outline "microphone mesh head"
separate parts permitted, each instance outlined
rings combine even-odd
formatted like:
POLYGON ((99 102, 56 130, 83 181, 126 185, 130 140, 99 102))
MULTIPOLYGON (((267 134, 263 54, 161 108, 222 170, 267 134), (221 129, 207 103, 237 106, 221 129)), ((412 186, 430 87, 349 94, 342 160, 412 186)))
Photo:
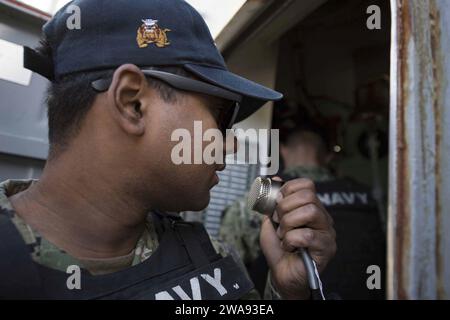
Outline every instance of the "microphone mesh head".
POLYGON ((248 196, 248 208, 255 211, 262 213, 264 213, 260 211, 262 208, 264 203, 268 197, 270 193, 271 187, 271 180, 268 178, 257 177, 253 183, 250 189, 248 196))

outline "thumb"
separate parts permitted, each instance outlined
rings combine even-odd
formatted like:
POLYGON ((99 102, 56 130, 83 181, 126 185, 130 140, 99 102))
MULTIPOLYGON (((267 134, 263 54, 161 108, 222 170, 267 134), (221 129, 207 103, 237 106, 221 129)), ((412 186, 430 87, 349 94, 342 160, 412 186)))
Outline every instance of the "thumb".
POLYGON ((270 268, 272 269, 274 265, 275 265, 281 260, 283 255, 283 251, 281 247, 281 243, 271 222, 269 218, 265 216, 261 227, 260 238, 260 244, 261 248, 270 268))
MULTIPOLYGON (((272 219, 277 223, 281 222, 280 221, 278 214, 279 213, 275 210, 272 214, 272 219)), ((279 176, 275 176, 271 178, 271 179, 275 181, 283 182, 283 181, 279 176)), ((280 191, 277 196, 277 202, 279 202, 283 197, 282 193, 280 191)))

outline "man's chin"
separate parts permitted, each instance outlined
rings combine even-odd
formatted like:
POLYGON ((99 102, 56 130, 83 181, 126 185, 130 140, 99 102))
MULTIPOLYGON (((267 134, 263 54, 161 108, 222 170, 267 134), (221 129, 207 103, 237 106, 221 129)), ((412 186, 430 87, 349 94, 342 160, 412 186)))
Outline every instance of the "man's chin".
POLYGON ((205 197, 202 199, 198 199, 198 201, 196 201, 190 204, 191 206, 191 208, 183 211, 201 211, 205 209, 208 205, 210 201, 210 194, 208 193, 207 197, 205 197))

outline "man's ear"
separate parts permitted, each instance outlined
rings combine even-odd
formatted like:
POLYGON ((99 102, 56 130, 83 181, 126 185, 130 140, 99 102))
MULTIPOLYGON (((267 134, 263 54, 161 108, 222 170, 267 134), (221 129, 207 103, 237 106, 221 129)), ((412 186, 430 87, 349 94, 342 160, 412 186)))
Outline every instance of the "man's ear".
POLYGON ((137 66, 130 64, 126 64, 119 67, 114 73, 112 82, 108 92, 108 96, 109 104, 112 109, 114 117, 123 130, 130 134, 139 135, 143 135, 145 131, 145 123, 143 115, 146 110, 146 104, 144 100, 145 96, 144 96, 147 86, 147 80, 143 74, 137 66))

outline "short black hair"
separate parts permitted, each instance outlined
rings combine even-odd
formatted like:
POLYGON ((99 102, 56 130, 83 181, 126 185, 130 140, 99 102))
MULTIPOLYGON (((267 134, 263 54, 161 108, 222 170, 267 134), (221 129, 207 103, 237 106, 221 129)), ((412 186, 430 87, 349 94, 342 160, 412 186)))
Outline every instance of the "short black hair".
MULTIPOLYGON (((91 82, 101 78, 113 77, 114 70, 102 70, 94 71, 80 72, 64 76, 63 78, 52 81, 48 86, 46 98, 48 122, 48 136, 50 147, 49 158, 53 158, 58 153, 64 150, 69 146, 70 140, 78 134, 82 126, 83 122, 95 99, 97 93, 91 86, 91 82)), ((149 85, 158 91, 163 100, 172 103, 176 101, 178 91, 161 81, 148 78, 149 85)), ((177 66, 160 66, 153 69, 172 73, 183 76, 191 77, 190 73, 181 67, 177 66)), ((52 59, 52 48, 50 44, 47 40, 43 39, 36 51, 47 58, 52 59)))

